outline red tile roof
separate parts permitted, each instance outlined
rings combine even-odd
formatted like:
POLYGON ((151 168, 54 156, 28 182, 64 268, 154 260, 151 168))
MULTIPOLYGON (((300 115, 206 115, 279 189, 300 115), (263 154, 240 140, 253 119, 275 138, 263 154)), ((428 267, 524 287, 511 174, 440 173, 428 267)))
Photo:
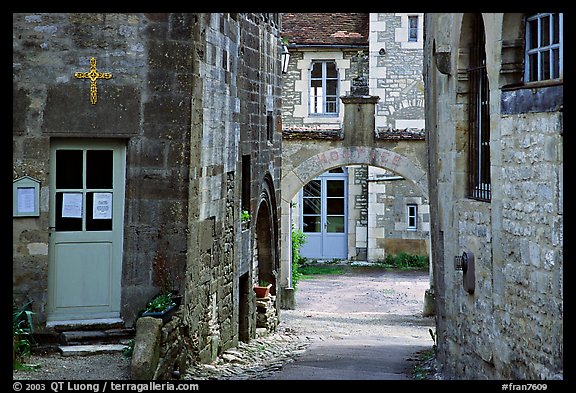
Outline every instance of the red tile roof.
POLYGON ((284 13, 282 16, 282 37, 288 39, 289 44, 312 45, 368 45, 369 27, 369 13, 284 13))

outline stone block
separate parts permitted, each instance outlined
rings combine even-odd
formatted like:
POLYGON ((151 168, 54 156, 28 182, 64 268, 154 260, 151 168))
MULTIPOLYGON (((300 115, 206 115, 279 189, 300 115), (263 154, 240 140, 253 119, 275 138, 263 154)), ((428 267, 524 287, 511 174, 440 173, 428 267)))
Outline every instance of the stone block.
POLYGON ((151 380, 153 377, 160 358, 161 333, 162 325, 162 320, 158 318, 146 317, 142 317, 137 320, 136 327, 136 333, 134 349, 131 364, 131 375, 134 380, 151 380))

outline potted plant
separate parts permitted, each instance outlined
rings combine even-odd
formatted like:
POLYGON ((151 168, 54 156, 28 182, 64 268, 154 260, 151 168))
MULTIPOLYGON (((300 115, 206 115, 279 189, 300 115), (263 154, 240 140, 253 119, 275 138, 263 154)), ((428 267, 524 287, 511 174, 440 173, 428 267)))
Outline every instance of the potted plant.
POLYGON ((260 280, 257 286, 256 283, 253 288, 256 294, 257 299, 258 298, 265 298, 269 296, 270 290, 273 284, 269 284, 263 280, 260 280))
POLYGON ((165 324, 172 316, 176 310, 178 304, 173 298, 173 294, 170 292, 161 292, 155 296, 148 302, 144 311, 141 315, 142 317, 148 316, 162 319, 165 324))
POLYGON ((241 224, 242 230, 248 229, 250 224, 251 219, 251 215, 249 211, 247 210, 242 210, 241 213, 241 224))

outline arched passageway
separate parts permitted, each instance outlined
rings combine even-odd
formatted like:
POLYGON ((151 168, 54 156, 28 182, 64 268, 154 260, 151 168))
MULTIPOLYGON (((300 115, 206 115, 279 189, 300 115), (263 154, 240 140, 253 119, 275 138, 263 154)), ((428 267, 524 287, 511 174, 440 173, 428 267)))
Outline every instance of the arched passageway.
MULTIPOLYGON (((426 173, 416 161, 404 155, 383 147, 359 146, 344 147, 329 148, 308 157, 292 168, 285 166, 281 184, 282 189, 281 246, 281 269, 280 286, 285 290, 287 299, 292 288, 291 281, 291 233, 292 229, 291 202, 294 197, 306 184, 320 175, 334 168, 352 165, 366 165, 384 169, 402 177, 414 184, 424 198, 428 198, 428 186, 426 173)), ((289 302, 284 302, 283 307, 291 308, 289 302)))

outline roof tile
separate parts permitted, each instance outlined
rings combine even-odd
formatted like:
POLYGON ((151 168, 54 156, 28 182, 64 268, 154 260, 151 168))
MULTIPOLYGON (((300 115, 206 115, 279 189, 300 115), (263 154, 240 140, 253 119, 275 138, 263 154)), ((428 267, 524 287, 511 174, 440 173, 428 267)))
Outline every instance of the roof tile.
POLYGON ((368 45, 369 25, 369 13, 285 13, 282 17, 282 37, 287 39, 290 44, 311 45, 368 45))

